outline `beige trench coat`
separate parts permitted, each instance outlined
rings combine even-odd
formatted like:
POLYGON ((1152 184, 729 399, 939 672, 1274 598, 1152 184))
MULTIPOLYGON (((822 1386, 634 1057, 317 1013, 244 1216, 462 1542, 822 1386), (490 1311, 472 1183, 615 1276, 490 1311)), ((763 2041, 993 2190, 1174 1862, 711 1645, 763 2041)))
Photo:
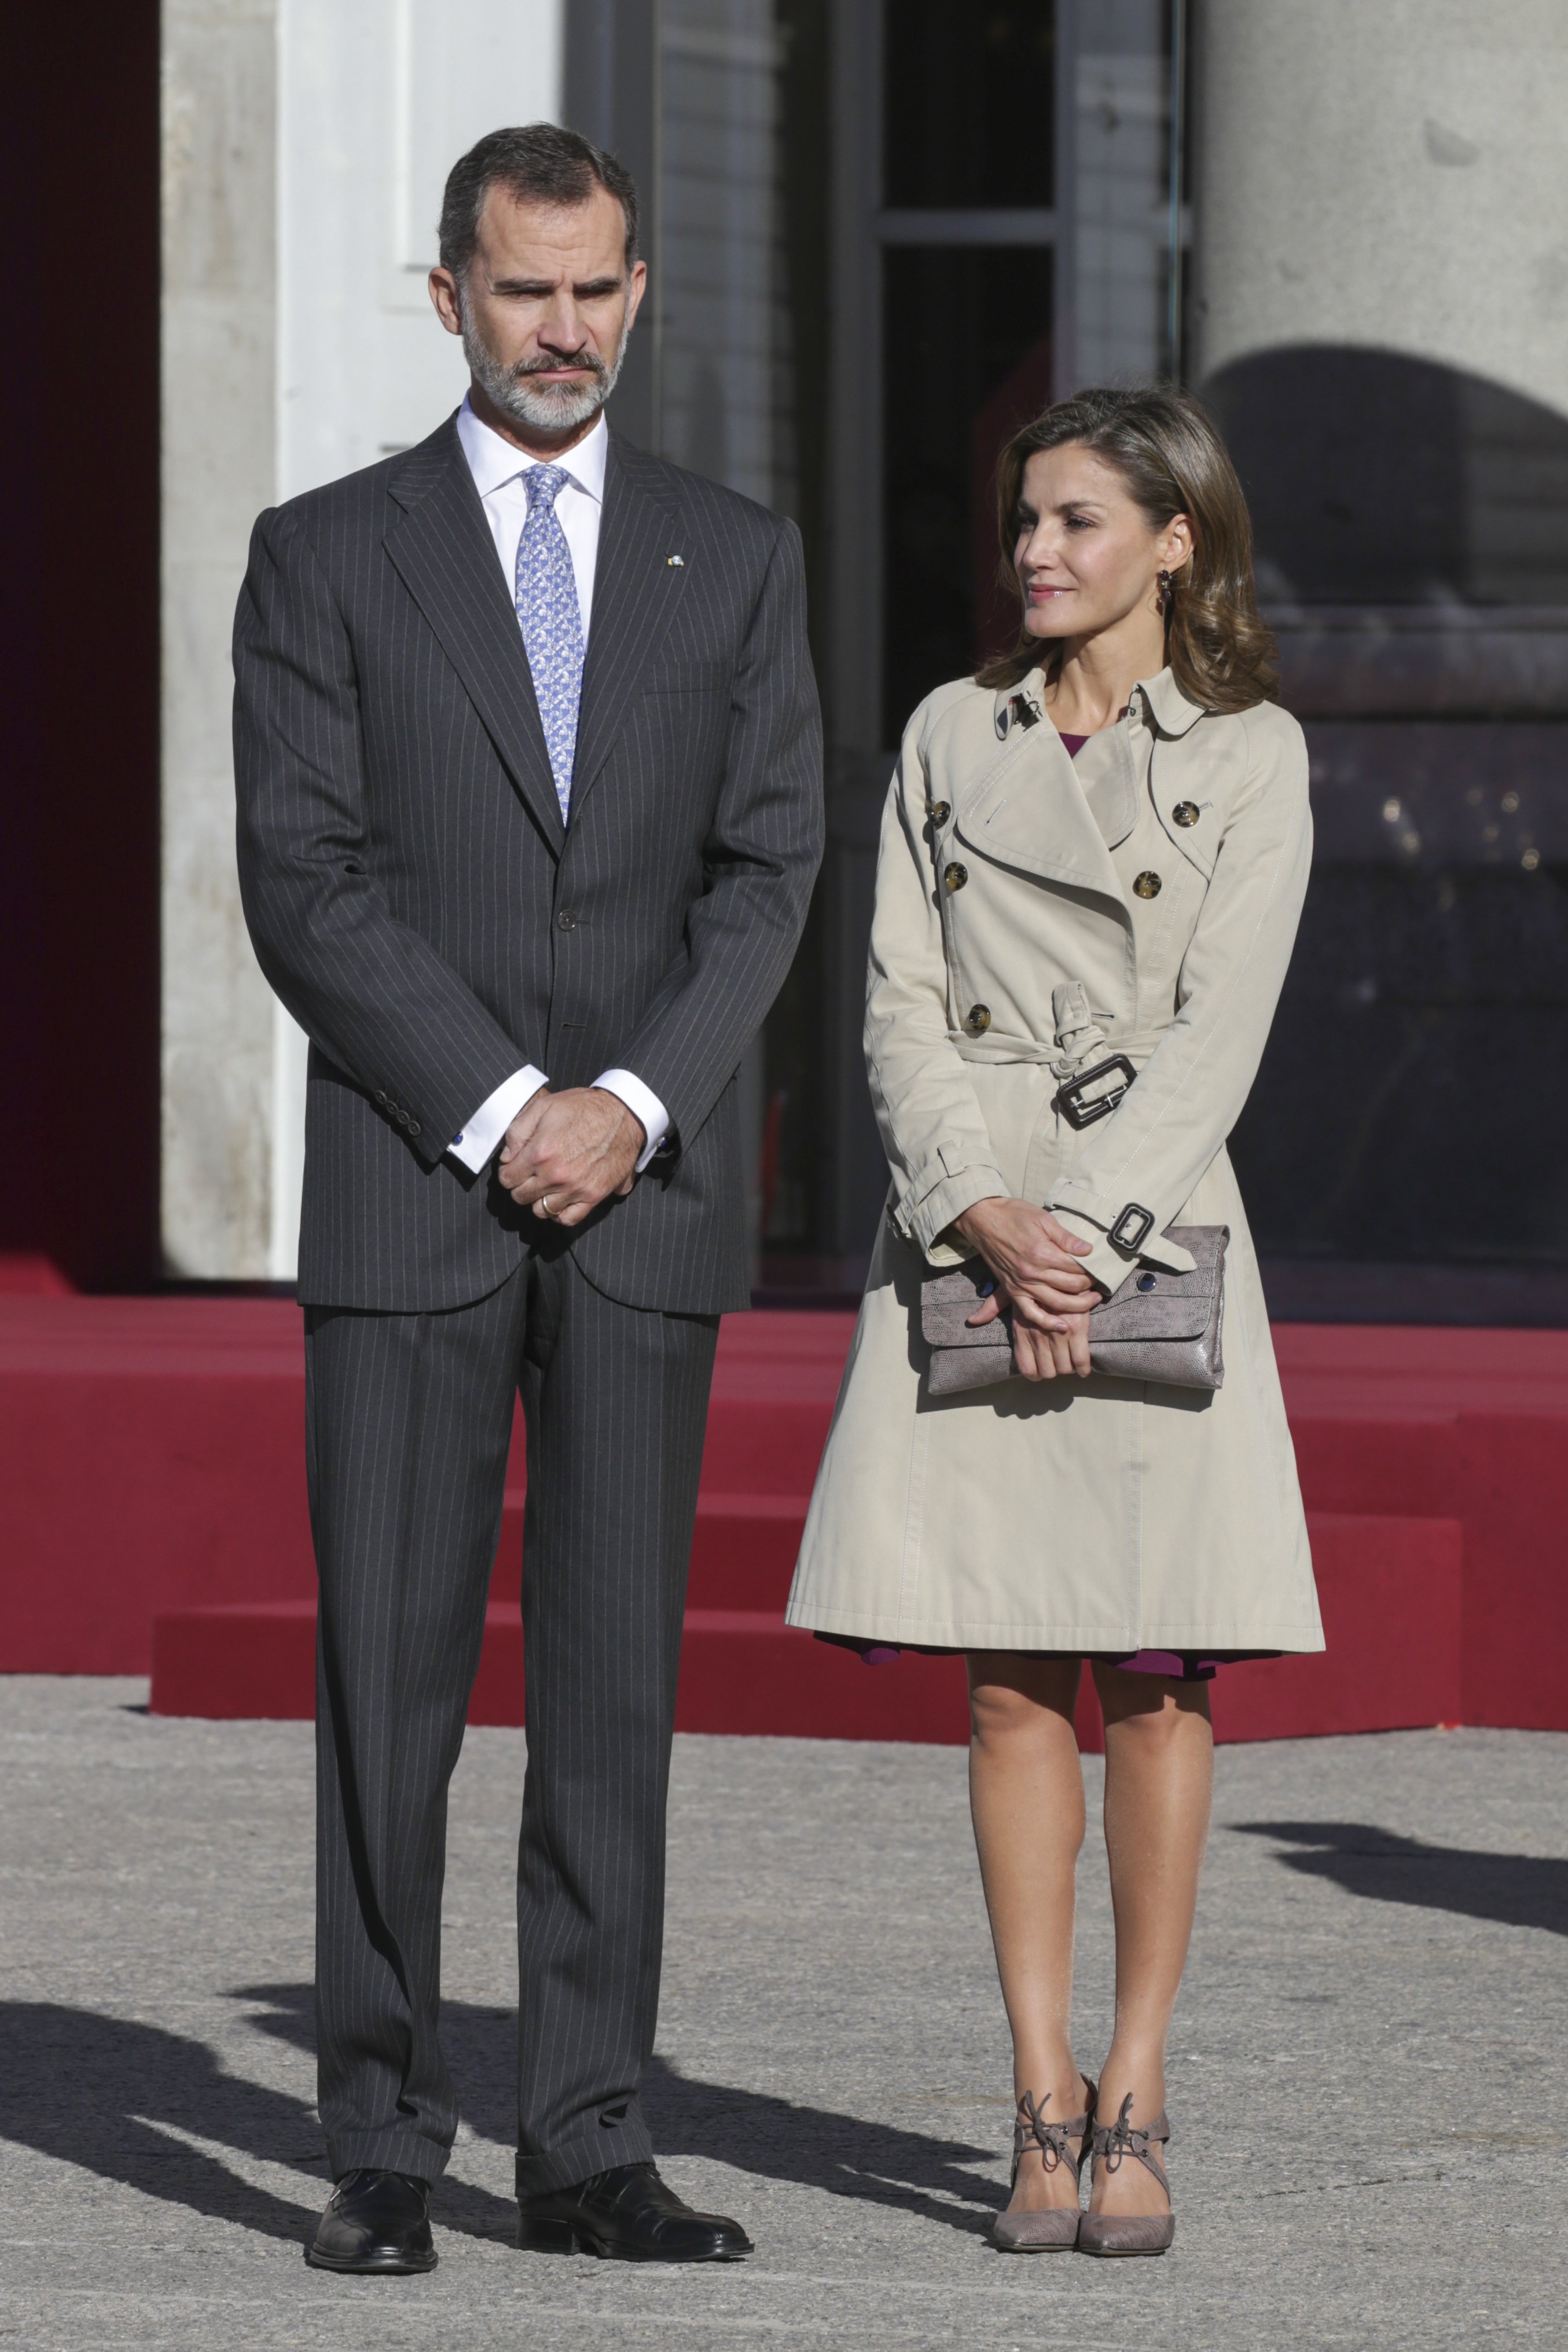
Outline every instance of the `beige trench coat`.
POLYGON ((1300 726, 1270 705, 1231 717, 1201 713, 1164 673, 1137 688, 1128 718, 1070 757, 1045 714, 1038 669, 1011 695, 962 681, 935 692, 911 719, 883 816, 864 1034, 872 1091, 894 1183, 811 1506, 787 1614, 793 1624, 894 1643, 1119 1653, 1139 1648, 1317 1651, 1322 1641, 1300 1494, 1254 1252, 1225 1144, 1254 1079, 1291 953, 1311 862, 1306 753, 1300 726), (1107 1379, 1023 1381, 935 1400, 925 1392, 917 1295, 925 1274, 968 1255, 947 1230, 972 1202, 999 1193, 1041 1202, 1094 1246, 1088 1268, 1113 1289, 1135 1260, 1110 1234, 1129 1204, 1154 1215, 1137 1257, 1161 1266, 1191 1263, 1160 1236, 1172 1223, 1228 1224, 1223 1387, 1214 1394, 1107 1379), (1077 1132, 1052 1106, 1062 1081, 1119 1051, 1139 1074, 1113 1114, 1077 1132))

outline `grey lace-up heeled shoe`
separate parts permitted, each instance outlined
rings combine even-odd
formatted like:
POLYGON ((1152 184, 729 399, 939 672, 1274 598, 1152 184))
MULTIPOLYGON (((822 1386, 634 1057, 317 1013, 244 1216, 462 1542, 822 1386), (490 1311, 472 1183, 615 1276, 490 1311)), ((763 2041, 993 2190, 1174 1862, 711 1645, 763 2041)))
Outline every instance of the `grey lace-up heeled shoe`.
MULTIPOLYGON (((1076 2241, 1080 2252, 1101 2256, 1162 2254, 1174 2241, 1175 2219, 1172 2213, 1144 2215, 1112 2215, 1089 2211, 1082 2216, 1076 2241)), ((1157 2179, 1168 2198, 1170 2193, 1167 2175, 1151 2143, 1169 2141, 1168 2119, 1164 2109, 1149 2126, 1134 2129, 1128 2122, 1134 2096, 1130 2092, 1124 2099, 1115 2124, 1109 2127, 1094 2125, 1092 2132, 1091 2181, 1103 2162, 1113 2175, 1129 2155, 1157 2179)))
MULTIPOLYGON (((1082 2141, 1090 2127, 1095 2106, 1096 2086, 1086 2079, 1086 2105, 1084 2114, 1061 2122, 1045 2122, 1041 2110, 1050 2102, 1051 2093, 1039 2105, 1027 2089, 1019 2100, 1009 2189, 1015 2187, 1022 2157, 1030 2147, 1039 2147, 1048 2174, 1065 2163, 1071 2171, 1076 2189, 1082 2158, 1082 2141), (1070 2144, 1075 2138, 1082 2144, 1076 2157, 1070 2144)), ((993 2225, 992 2242, 1000 2251, 1028 2252, 1071 2249, 1077 2240, 1081 2216, 1076 2197, 1071 2206, 1002 2212, 993 2225)))

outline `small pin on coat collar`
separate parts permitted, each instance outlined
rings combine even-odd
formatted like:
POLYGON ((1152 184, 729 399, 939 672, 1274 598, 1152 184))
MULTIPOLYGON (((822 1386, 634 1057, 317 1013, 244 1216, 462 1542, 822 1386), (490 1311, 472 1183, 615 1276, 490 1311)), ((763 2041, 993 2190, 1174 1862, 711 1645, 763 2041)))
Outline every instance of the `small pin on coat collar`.
POLYGON ((684 568, 685 558, 679 554, 671 554, 666 559, 667 566, 673 568, 684 568))

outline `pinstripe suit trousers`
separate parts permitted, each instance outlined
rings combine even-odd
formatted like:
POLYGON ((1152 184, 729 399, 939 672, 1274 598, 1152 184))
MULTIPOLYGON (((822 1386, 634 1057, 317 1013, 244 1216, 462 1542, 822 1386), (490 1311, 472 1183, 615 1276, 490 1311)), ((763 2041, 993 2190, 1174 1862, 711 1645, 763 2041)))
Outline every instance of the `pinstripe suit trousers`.
POLYGON ((556 1234, 487 1297, 442 1313, 393 1313, 322 1307, 307 1308, 308 1464, 319 1581, 318 1999, 319 2104, 334 2176, 369 2165, 433 2177, 444 2169, 456 2125, 455 2093, 439 2048, 440 1927, 448 1784, 461 1745, 499 1532, 515 1394, 521 1393, 528 1439, 523 1591, 528 1754, 519 1855, 519 2189, 562 2185, 653 2153, 638 2087, 654 2038, 663 1932, 666 1793, 684 1601, 718 1318, 628 1307, 595 1290, 556 1234))

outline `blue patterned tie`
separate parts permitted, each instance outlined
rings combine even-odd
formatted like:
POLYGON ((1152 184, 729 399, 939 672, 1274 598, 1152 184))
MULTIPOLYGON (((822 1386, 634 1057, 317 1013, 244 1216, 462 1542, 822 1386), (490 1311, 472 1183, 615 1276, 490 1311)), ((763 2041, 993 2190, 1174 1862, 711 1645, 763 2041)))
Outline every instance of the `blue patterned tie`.
POLYGON ((584 655, 581 618, 570 552, 554 503, 571 478, 563 468, 538 463, 526 473, 528 511, 517 554, 515 597, 563 822, 567 819, 570 798, 584 655))

